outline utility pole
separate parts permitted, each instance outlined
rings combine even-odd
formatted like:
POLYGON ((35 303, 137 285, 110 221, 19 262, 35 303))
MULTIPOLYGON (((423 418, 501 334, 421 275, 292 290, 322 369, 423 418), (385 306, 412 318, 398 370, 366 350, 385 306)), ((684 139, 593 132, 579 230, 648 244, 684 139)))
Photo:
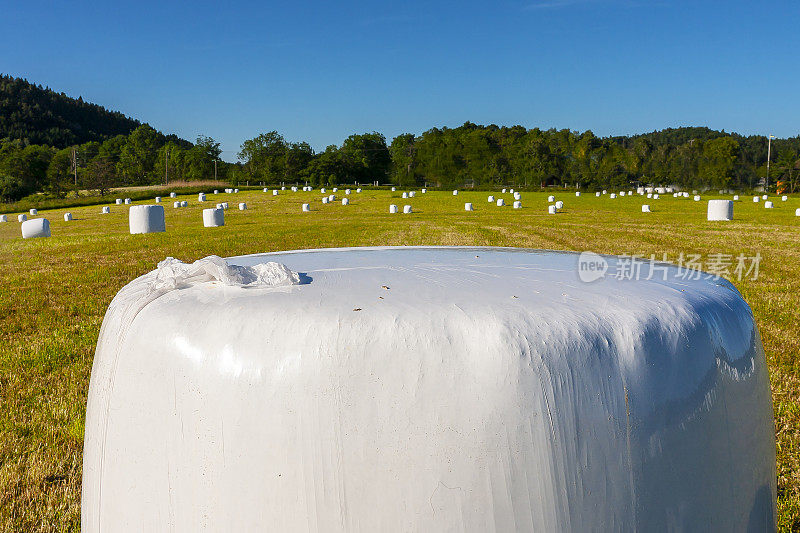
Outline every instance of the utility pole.
POLYGON ((216 182, 217 178, 217 159, 215 159, 214 162, 214 179, 216 182))
POLYGON ((771 140, 776 137, 772 136, 774 135, 769 135, 768 138, 768 152, 767 169, 765 189, 764 193, 768 193, 769 185, 769 174, 771 154, 771 140))
POLYGON ((77 189, 77 160, 76 151, 74 147, 72 150, 72 164, 74 175, 74 185, 77 189))
POLYGON ((170 150, 171 149, 167 148, 165 154, 165 185, 169 184, 168 183, 168 162, 169 158, 170 150))

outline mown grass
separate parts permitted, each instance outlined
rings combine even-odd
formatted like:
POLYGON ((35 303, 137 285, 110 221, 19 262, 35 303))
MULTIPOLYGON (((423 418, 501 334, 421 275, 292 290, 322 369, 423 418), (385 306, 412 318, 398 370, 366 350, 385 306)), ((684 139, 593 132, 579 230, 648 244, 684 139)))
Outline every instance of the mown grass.
POLYGON ((405 201, 397 192, 367 190, 351 197, 351 205, 320 204, 321 193, 285 192, 278 196, 251 191, 215 197, 201 206, 194 195, 183 196, 191 206, 178 210, 165 203, 168 232, 163 234, 129 235, 126 206, 113 206, 111 215, 101 215, 99 206, 69 208, 76 220, 63 222, 64 209, 39 212, 50 220, 53 238, 22 241, 15 213, 0 228, 0 454, 0 528, 17 531, 55 531, 79 529, 82 446, 85 401, 95 344, 106 306, 121 287, 169 255, 189 261, 213 254, 225 256, 301 248, 380 245, 480 245, 529 247, 619 254, 666 255, 673 260, 680 254, 762 254, 759 279, 732 280, 752 307, 759 324, 770 368, 778 452, 778 515, 781 530, 800 530, 800 251, 797 247, 800 218, 793 215, 800 201, 776 202, 776 209, 768 210, 746 198, 736 204, 735 222, 714 224, 705 220, 705 203, 667 197, 649 201, 637 196, 614 199, 556 194, 567 206, 557 217, 546 214, 546 193, 523 193, 524 209, 500 208, 486 201, 487 193, 463 192, 455 197, 449 192, 430 192, 405 201), (220 198, 230 203, 225 228, 203 229, 200 210, 220 198), (389 203, 414 205, 412 215, 388 214, 389 203), (641 214, 640 205, 646 202, 653 206, 653 214, 641 214), (241 213, 234 208, 237 202, 246 201, 250 209, 241 213), (299 205, 310 200, 313 212, 302 213, 299 205), (463 211, 467 200, 476 206, 473 213, 463 211))

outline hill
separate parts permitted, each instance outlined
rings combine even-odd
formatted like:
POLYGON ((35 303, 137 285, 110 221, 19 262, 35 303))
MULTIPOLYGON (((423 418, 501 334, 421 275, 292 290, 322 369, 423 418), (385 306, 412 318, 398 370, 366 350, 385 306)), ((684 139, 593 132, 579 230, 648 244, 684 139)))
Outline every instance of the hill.
POLYGON ((93 141, 101 142, 117 135, 127 135, 141 123, 120 113, 108 110, 101 106, 83 101, 81 97, 76 99, 42 86, 31 83, 24 79, 0 74, 0 138, 18 139, 28 144, 48 145, 60 148, 93 141))

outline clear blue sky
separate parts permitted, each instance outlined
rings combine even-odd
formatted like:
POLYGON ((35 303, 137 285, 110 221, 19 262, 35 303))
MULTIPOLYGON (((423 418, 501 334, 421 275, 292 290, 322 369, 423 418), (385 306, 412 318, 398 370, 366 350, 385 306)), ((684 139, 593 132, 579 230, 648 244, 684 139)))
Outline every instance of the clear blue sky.
POLYGON ((800 1, 534 0, 487 2, 253 2, 175 3, 144 0, 134 3, 0 2, 0 70, 113 109, 188 139, 204 133, 222 142, 225 159, 234 161, 241 141, 274 128, 290 140, 307 140, 318 151, 353 134, 379 130, 390 139, 401 132, 420 133, 434 126, 457 126, 468 120, 476 123, 595 131, 596 135, 627 134, 685 125, 701 125, 738 132, 794 136, 800 133, 800 1))

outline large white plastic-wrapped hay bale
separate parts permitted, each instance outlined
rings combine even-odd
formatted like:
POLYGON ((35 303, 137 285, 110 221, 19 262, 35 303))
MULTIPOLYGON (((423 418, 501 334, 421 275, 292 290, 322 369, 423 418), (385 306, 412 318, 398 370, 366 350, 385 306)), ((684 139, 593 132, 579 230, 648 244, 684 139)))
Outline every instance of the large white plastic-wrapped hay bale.
POLYGON ((141 234, 159 232, 166 232, 165 221, 165 213, 162 205, 136 205, 129 208, 129 230, 131 234, 141 234))
POLYGON ((684 198, 688 198, 689 197, 689 193, 687 192, 683 192, 683 196, 684 198))
POLYGON ((507 189, 505 188, 503 188, 501 192, 504 194, 506 193, 507 189))
MULTIPOLYGON (((514 192, 513 194, 513 198, 516 200, 521 200, 521 194, 518 192, 514 192)), ((579 196, 579 192, 577 195, 579 196)))
POLYGON ((620 197, 624 197, 626 195, 625 191, 620 191, 619 194, 620 197))
POLYGON ((560 210, 563 209, 564 204, 562 200, 561 202, 560 200, 555 202, 556 209, 560 210))
POLYGON ((408 214, 412 213, 412 207, 413 206, 405 204, 403 208, 403 212, 404 214, 408 214))
POLYGON ((453 190, 453 194, 454 196, 458 195, 458 190, 453 190))
POLYGON ((772 201, 765 201, 764 203, 764 207, 768 209, 770 209, 774 208, 774 205, 772 201))
POLYGON ((20 227, 23 239, 34 238, 46 238, 51 236, 49 221, 45 218, 37 218, 23 221, 20 227))
POLYGON ((272 192, 273 196, 278 196, 279 192, 277 189, 274 189, 272 192))
POLYGON ((101 209, 101 214, 110 214, 110 207, 108 206, 103 206, 101 209))
POLYGON ((63 216, 65 222, 69 222, 73 220, 73 216, 72 216, 71 212, 65 212, 63 216))
POLYGON ((603 195, 607 194, 607 190, 604 189, 603 191, 602 189, 602 193, 603 195))
POLYGON ((247 204, 243 202, 242 202, 238 204, 238 207, 240 211, 247 210, 247 204))
POLYGON ((767 366, 752 313, 736 289, 723 279, 684 278, 676 267, 660 266, 668 279, 644 271, 637 281, 613 277, 631 258, 597 257, 535 251, 484 249, 356 249, 265 254, 184 264, 171 260, 122 289, 107 311, 94 359, 86 413, 81 511, 83 531, 141 531, 168 524, 174 530, 278 531, 385 530, 432 531, 587 531, 620 528, 640 531, 689 530, 706 523, 725 531, 742 531, 755 524, 774 529, 776 488, 774 431, 767 366), (582 274, 604 273, 609 274, 586 284, 577 281, 582 274))
POLYGON ((522 208, 522 206, 521 201, 517 200, 513 202, 513 207, 514 209, 518 209, 522 208))
POLYGON ((206 197, 205 193, 199 193, 198 196, 198 202, 204 202, 206 201, 206 197))
POLYGON ((210 208, 203 210, 203 221, 204 227, 217 227, 224 226, 224 210, 220 208, 210 208))
POLYGON ((739 201, 739 195, 734 195, 733 198, 734 201, 739 201))
POLYGON ((177 193, 173 192, 170 193, 170 198, 175 198, 177 197, 177 193))
POLYGON ((327 204, 329 202, 329 198, 327 196, 322 198, 322 202, 323 204, 327 204))
POLYGON ((389 213, 392 214, 397 213, 398 211, 398 206, 394 204, 390 204, 389 209, 389 213))
POLYGON ((408 194, 407 192, 403 192, 401 196, 402 196, 403 199, 407 199, 408 198, 408 194))
POLYGON ((651 211, 650 205, 646 204, 642 205, 641 211, 644 213, 650 213, 651 211))
POLYGON ((496 199, 495 198, 493 195, 489 195, 487 199, 488 202, 490 203, 494 203, 496 199))
POLYGON ((162 198, 159 196, 158 196, 154 198, 155 202, 156 203, 160 203, 162 202, 162 198))
POLYGON ((34 208, 33 208, 29 210, 29 214, 30 216, 34 216, 38 215, 38 210, 34 208))
POLYGON ((302 205, 302 211, 305 212, 310 212, 310 204, 306 203, 305 203, 303 204, 302 205))
POLYGON ((500 198, 498 200, 497 198, 496 205, 499 207, 505 206, 504 199, 500 198))
MULTIPOLYGON (((215 190, 214 189, 213 194, 219 194, 219 190, 215 190)), ((266 188, 265 191, 266 193, 266 188)))
POLYGON ((608 196, 612 199, 615 199, 616 198, 616 194, 614 193, 612 193, 608 196))
POLYGON ((551 214, 556 214, 557 212, 555 205, 549 205, 548 208, 548 213, 551 214))
POLYGON ((282 191, 285 191, 286 189, 285 185, 284 187, 283 185, 281 188, 282 191))
POLYGON ((182 207, 181 202, 179 201, 175 201, 173 204, 173 208, 178 208, 182 207))
POLYGON ((25 222, 27 219, 27 215, 25 214, 19 214, 18 217, 18 222, 25 222))
POLYGON ((465 203, 465 211, 473 211, 473 204, 471 203, 465 203))
POLYGON ((784 202, 788 201, 788 197, 787 195, 783 195, 781 199, 784 202))
POLYGON ((342 198, 341 204, 345 206, 349 204, 349 199, 345 197, 346 198, 342 198))
POLYGON ((188 205, 188 201, 182 201, 180 202, 181 206, 182 207, 187 207, 188 205))
POLYGON ((123 199, 118 198, 116 199, 115 200, 115 204, 118 205, 122 205, 123 203, 123 199))
POLYGON ((291 189, 292 192, 297 192, 297 190, 298 190, 296 186, 292 186, 291 189))
POLYGON ((551 203, 555 201, 555 197, 553 195, 551 195, 547 197, 547 202, 551 203))
POLYGON ((326 189, 325 188, 321 188, 320 192, 323 194, 327 193, 326 192, 326 189))
POLYGON ((329 201, 331 202, 335 201, 336 197, 334 194, 330 194, 328 197, 329 201))
POLYGON ((513 194, 515 191, 513 188, 508 191, 513 194))
POLYGON ((334 187, 332 190, 333 193, 338 192, 338 188, 334 187))
POLYGON ((733 219, 733 202, 729 200, 709 200, 707 211, 707 220, 712 221, 729 221, 733 219))
POLYGON ((576 191, 575 195, 576 197, 580 197, 581 196, 581 192, 580 191, 576 191))
POLYGON ((8 219, 6 214, 2 214, 1 216, 0 214, 0 223, 5 223, 9 220, 8 219))

